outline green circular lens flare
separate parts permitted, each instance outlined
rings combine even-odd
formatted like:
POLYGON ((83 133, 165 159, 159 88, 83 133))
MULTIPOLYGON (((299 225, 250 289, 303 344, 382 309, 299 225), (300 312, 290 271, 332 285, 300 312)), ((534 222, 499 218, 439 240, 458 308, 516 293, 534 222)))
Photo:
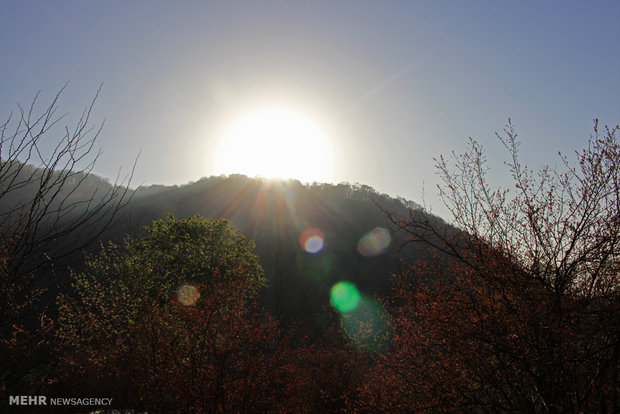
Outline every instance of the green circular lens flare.
POLYGON ((335 284, 331 289, 330 295, 331 303, 339 312, 346 313, 355 310, 359 304, 361 299, 360 293, 354 284, 342 281, 335 284))

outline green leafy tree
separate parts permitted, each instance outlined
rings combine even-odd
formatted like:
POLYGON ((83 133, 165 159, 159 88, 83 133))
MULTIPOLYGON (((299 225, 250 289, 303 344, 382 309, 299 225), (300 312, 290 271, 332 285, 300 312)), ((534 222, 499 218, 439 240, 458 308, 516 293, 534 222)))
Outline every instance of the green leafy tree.
POLYGON ((258 309, 256 301, 259 290, 267 284, 256 255, 252 253, 253 244, 225 220, 212 220, 197 216, 189 219, 177 219, 168 214, 164 220, 155 221, 141 240, 127 240, 124 248, 110 245, 88 260, 86 271, 73 275, 75 294, 63 296, 59 301, 60 317, 60 335, 64 344, 65 375, 83 379, 88 386, 97 386, 96 390, 82 390, 116 396, 115 402, 137 408, 178 411, 193 410, 213 412, 266 411, 275 398, 269 377, 275 368, 279 338, 275 323, 258 309))

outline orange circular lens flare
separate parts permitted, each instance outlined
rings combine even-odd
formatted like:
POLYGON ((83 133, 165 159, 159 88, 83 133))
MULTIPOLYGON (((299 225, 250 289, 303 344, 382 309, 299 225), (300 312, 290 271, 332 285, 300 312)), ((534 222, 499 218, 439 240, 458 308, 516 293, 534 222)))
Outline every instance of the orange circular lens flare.
POLYGON ((189 285, 183 285, 178 289, 177 294, 177 298, 180 303, 185 306, 192 306, 196 303, 200 296, 200 294, 197 288, 193 286, 189 285))
POLYGON ((301 248, 306 252, 314 254, 319 252, 323 248, 324 244, 324 234, 319 228, 313 227, 304 230, 299 237, 299 243, 301 248))

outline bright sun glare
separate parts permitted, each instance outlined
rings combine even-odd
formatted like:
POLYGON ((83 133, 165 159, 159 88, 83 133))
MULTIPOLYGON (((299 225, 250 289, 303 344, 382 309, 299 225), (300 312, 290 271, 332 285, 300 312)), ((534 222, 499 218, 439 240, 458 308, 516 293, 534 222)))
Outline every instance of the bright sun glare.
POLYGON ((235 120, 224 132, 215 151, 215 166, 218 173, 230 174, 237 173, 268 178, 294 178, 304 182, 318 181, 323 182, 331 181, 333 172, 333 153, 331 144, 326 134, 310 118, 292 110, 280 107, 268 107, 249 112, 235 120))

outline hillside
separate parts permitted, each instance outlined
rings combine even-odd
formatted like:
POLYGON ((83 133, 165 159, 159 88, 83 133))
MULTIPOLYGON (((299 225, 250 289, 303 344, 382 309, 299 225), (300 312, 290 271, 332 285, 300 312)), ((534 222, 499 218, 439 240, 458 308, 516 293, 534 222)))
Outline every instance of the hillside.
MULTIPOLYGON (((182 186, 154 186, 139 188, 109 236, 115 238, 126 233, 137 237, 142 227, 169 212, 182 219, 198 214, 210 218, 226 218, 256 244, 256 251, 270 283, 262 295, 262 301, 269 312, 284 320, 293 320, 302 317, 320 321, 329 302, 329 288, 339 281, 352 281, 366 295, 387 295, 390 290, 390 275, 397 270, 397 261, 392 253, 398 248, 398 236, 393 235, 382 208, 403 215, 411 208, 421 211, 421 207, 413 202, 378 193, 368 186, 343 183, 337 185, 321 184, 304 185, 294 180, 272 180, 254 179, 238 175, 205 178, 182 186), (324 235, 324 246, 315 254, 304 251, 299 238, 305 229, 318 228, 324 235), (384 236, 380 243, 389 243, 372 250, 364 249, 363 243, 373 243, 368 238, 384 236), (359 244, 366 234, 366 241, 359 244), (384 229, 370 233, 377 228, 384 229)), ((418 255, 423 254, 408 246, 405 254, 418 255)))
MULTIPOLYGON (((241 175, 204 178, 181 186, 154 185, 140 188, 132 192, 130 201, 123 208, 111 227, 89 245, 88 251, 97 252, 100 244, 110 241, 121 243, 127 237, 139 238, 145 226, 171 212, 180 219, 199 215, 210 218, 227 219, 257 245, 255 249, 269 284, 261 296, 261 302, 268 312, 284 322, 303 319, 316 327, 323 325, 329 303, 329 288, 340 281, 353 282, 365 296, 390 295, 390 276, 399 268, 394 253, 399 247, 398 235, 394 235, 382 208, 403 216, 411 209, 423 214, 422 208, 414 202, 378 193, 369 186, 345 183, 304 185, 295 180, 270 180, 251 178, 241 175), (321 248, 313 254, 304 250, 300 238, 306 229, 318 229, 323 235, 321 248)), ((83 252, 76 252, 62 260, 55 258, 52 247, 40 254, 40 270, 48 275, 38 280, 51 301, 58 292, 69 289, 67 265, 76 270, 82 267, 83 252), (55 281, 49 278, 50 269, 44 266, 50 262, 44 253, 53 259, 55 281)), ((16 178, 26 184, 2 199, 0 206, 4 226, 19 221, 22 213, 28 209, 26 201, 34 198, 42 172, 31 166, 24 166, 16 178)), ((81 208, 94 193, 96 200, 113 188, 109 182, 92 174, 86 177, 75 176, 63 187, 62 199, 81 208)), ((400 256, 421 257, 424 253, 408 245, 400 256)), ((75 242, 65 238, 63 246, 57 246, 59 251, 75 242)), ((64 215, 62 220, 70 220, 77 211, 64 215)), ((87 234, 98 232, 97 221, 87 234)))

